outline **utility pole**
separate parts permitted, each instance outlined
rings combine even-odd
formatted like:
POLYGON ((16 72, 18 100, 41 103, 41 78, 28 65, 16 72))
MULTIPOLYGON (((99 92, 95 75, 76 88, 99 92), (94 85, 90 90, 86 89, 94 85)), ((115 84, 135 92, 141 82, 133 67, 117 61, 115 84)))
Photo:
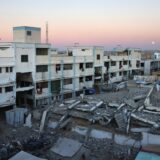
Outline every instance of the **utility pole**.
POLYGON ((46 22, 46 43, 48 43, 48 22, 46 22))

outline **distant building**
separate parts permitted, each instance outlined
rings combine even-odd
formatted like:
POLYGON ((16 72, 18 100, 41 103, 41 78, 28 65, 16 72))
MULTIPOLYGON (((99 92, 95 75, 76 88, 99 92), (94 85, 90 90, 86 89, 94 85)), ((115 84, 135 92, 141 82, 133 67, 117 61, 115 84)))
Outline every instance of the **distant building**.
POLYGON ((154 75, 160 77, 160 53, 156 52, 154 54, 153 52, 151 59, 143 59, 141 62, 141 68, 142 74, 147 75, 154 75))
POLYGON ((134 49, 129 48, 125 49, 117 50, 115 52, 115 49, 113 55, 112 53, 105 56, 104 57, 104 69, 103 71, 104 75, 104 79, 105 81, 109 80, 110 83, 119 81, 126 80, 130 78, 134 75, 136 75, 140 73, 140 68, 141 54, 139 49, 134 49))

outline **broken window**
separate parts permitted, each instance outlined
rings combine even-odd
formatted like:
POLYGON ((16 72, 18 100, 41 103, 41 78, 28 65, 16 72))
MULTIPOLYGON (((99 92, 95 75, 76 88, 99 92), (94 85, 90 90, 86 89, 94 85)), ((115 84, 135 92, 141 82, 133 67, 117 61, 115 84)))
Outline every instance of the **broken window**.
POLYGON ((7 93, 8 92, 12 92, 13 90, 13 86, 8 86, 10 87, 5 87, 5 92, 7 93))
POLYGON ((36 55, 41 55, 39 56, 48 55, 48 48, 36 48, 36 55))
POLYGON ((116 61, 111 61, 111 66, 116 66, 116 61))
POLYGON ((9 67, 6 67, 6 71, 8 74, 9 70, 9 67))
MULTIPOLYGON (((6 72, 8 73, 9 72, 13 72, 13 67, 6 67, 6 72)), ((1 72, 0 71, 0 73, 1 73, 1 72)))
POLYGON ((72 79, 71 78, 69 79, 64 79, 64 85, 72 84, 72 79))
POLYGON ((116 77, 116 73, 114 72, 111 73, 111 78, 116 77))
POLYGON ((64 70, 72 70, 72 64, 64 64, 64 70))
POLYGON ((119 72, 119 76, 122 76, 122 72, 119 72))
POLYGON ((86 68, 93 68, 93 63, 86 63, 86 68))
POLYGON ((37 94, 41 94, 42 92, 43 87, 44 88, 48 88, 48 82, 40 82, 42 83, 37 83, 36 86, 37 94))
POLYGON ((123 61, 123 65, 127 65, 127 61, 123 61))
POLYGON ((127 76, 127 71, 124 71, 123 74, 125 76, 127 76))
POLYGON ((36 72, 47 72, 48 70, 48 66, 46 65, 37 65, 36 68, 36 72))
POLYGON ((10 72, 13 72, 13 67, 10 67, 10 72))
POLYGON ((100 54, 97 54, 97 60, 100 60, 100 54))
POLYGON ((2 93, 2 88, 0 86, 0 93, 2 93))
POLYGON ((28 62, 28 55, 21 55, 21 62, 28 62))
POLYGON ((72 98, 72 93, 67 93, 65 94, 64 95, 64 99, 72 98))
POLYGON ((61 70, 60 64, 56 64, 56 72, 57 72, 61 70))
POLYGON ((136 61, 136 66, 137 68, 140 67, 140 61, 136 61))
POLYGON ((85 79, 85 81, 92 81, 92 76, 86 76, 85 79))
POLYGON ((79 65, 79 69, 83 71, 84 71, 83 63, 80 63, 79 65))
POLYGON ((32 32, 30 31, 28 31, 26 32, 27 36, 31 36, 32 34, 32 32))
POLYGON ((129 61, 129 66, 132 67, 131 61, 129 61))
POLYGON ((144 63, 141 63, 141 67, 144 67, 144 63))
POLYGON ((122 67, 122 61, 120 61, 119 64, 119 69, 123 68, 122 67))
POLYGON ((58 92, 58 94, 61 88, 60 86, 61 86, 60 80, 54 80, 56 81, 52 81, 51 84, 51 88, 52 94, 54 92, 58 92))
MULTIPOLYGON (((13 67, 6 67, 6 72, 9 73, 7 72, 12 72, 13 71, 13 67)), ((0 71, 0 73, 1 73, 1 72, 0 71)))
POLYGON ((41 86, 43 88, 48 88, 48 82, 40 82, 42 83, 38 83, 36 84, 37 88, 41 86))
POLYGON ((72 51, 68 51, 68 56, 73 56, 73 55, 72 51))
POLYGON ((36 84, 36 88, 37 94, 41 94, 42 92, 42 87, 41 83, 37 83, 39 84, 36 84))
POLYGON ((79 77, 79 82, 82 83, 83 81, 83 77, 79 77))

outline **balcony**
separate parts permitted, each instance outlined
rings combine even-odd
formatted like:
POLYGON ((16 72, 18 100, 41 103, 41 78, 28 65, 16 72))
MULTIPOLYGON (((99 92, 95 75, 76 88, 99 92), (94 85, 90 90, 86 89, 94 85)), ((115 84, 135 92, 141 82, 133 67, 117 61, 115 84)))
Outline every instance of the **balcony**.
POLYGON ((16 92, 27 91, 33 89, 34 87, 31 82, 19 82, 18 84, 17 82, 16 92))
POLYGON ((102 77, 102 73, 98 72, 95 72, 94 76, 95 78, 93 79, 101 79, 102 77))

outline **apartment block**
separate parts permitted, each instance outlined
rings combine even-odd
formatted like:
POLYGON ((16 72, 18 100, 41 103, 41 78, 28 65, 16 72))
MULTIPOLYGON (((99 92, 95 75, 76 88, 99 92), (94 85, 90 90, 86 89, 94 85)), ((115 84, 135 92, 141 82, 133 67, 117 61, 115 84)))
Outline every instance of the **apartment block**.
POLYGON ((16 89, 15 72, 15 63, 14 48, 10 45, 7 43, 0 43, 0 108, 7 107, 14 107, 16 102, 15 100, 16 94, 15 95, 16 89))
POLYGON ((160 78, 160 53, 156 52, 152 54, 151 55, 150 59, 148 59, 145 57, 143 57, 143 60, 141 62, 141 71, 143 75, 154 75, 158 77, 156 78, 160 78))
POLYGON ((134 74, 139 74, 141 55, 139 50, 133 49, 117 50, 114 54, 104 55, 104 47, 100 46, 78 46, 80 45, 69 46, 64 53, 60 53, 48 43, 45 44, 41 43, 41 28, 21 26, 21 27, 13 27, 13 42, 7 43, 0 43, 0 76, 2 77, 0 80, 0 97, 0 106, 14 106, 37 107, 52 104, 55 100, 59 100, 63 101, 63 99, 77 96, 84 92, 84 89, 89 88, 93 88, 97 84, 102 84, 106 82, 110 83, 124 80, 134 74))
POLYGON ((104 81, 105 81, 109 83, 117 82, 119 81, 126 80, 129 78, 133 78, 131 77, 140 73, 141 55, 140 50, 138 49, 126 48, 128 49, 118 49, 115 51, 104 56, 104 66, 103 70, 104 76, 104 81))

